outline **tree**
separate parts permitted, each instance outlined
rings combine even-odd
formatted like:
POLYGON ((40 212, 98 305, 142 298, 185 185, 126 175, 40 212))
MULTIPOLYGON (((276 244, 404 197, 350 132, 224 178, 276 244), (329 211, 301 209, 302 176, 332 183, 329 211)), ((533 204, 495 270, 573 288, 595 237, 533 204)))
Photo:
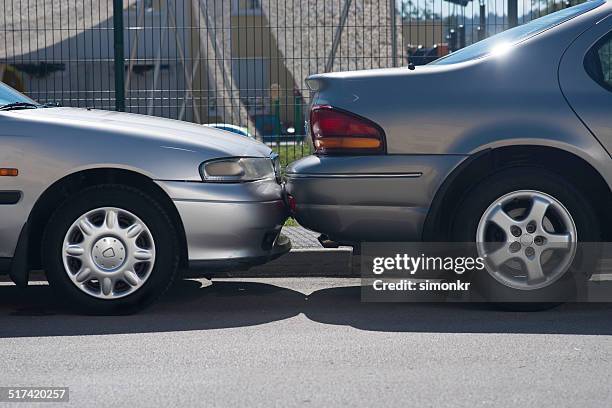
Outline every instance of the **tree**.
POLYGON ((399 9, 402 19, 407 20, 425 20, 438 19, 440 18, 439 14, 435 13, 433 10, 433 0, 427 0, 422 3, 424 4, 418 4, 411 0, 398 0, 397 5, 399 9))

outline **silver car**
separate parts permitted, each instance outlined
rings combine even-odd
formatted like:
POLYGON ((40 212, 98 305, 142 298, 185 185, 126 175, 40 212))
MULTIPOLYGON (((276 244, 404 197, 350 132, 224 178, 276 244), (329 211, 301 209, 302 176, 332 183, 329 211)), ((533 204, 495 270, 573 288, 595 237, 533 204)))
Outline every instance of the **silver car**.
POLYGON ((547 15, 467 47, 425 66, 313 75, 306 80, 314 94, 310 117, 311 133, 316 153, 293 163, 287 168, 287 189, 299 223, 327 236, 328 240, 344 243, 383 241, 438 241, 483 243, 498 242, 496 250, 488 253, 488 270, 501 290, 529 292, 532 300, 555 282, 562 281, 574 258, 576 242, 596 242, 610 238, 612 163, 612 2, 591 1, 547 15), (557 267, 549 267, 545 251, 552 246, 568 251, 557 267), (520 268, 508 271, 508 263, 519 261, 520 268))
POLYGON ((30 269, 44 268, 51 285, 66 302, 85 313, 126 313, 147 305, 165 291, 182 269, 209 272, 221 268, 240 268, 265 262, 288 251, 291 243, 279 233, 286 217, 278 161, 272 151, 262 143, 208 127, 166 119, 108 111, 42 106, 0 82, 0 271, 7 272, 17 284, 26 285, 30 269))

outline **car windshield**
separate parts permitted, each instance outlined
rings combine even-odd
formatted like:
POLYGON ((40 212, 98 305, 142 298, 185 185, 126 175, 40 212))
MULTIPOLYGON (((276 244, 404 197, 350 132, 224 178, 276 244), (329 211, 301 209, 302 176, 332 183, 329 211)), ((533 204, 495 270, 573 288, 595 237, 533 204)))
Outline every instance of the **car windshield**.
POLYGON ((479 58, 489 54, 499 48, 506 48, 516 44, 548 29, 593 9, 605 3, 605 1, 598 0, 596 1, 590 1, 552 13, 537 19, 531 21, 523 25, 515 27, 456 51, 431 63, 431 65, 438 65, 459 63, 479 58))
POLYGON ((16 103, 20 103, 33 104, 39 105, 35 101, 31 99, 17 91, 5 84, 0 81, 0 106, 16 103))

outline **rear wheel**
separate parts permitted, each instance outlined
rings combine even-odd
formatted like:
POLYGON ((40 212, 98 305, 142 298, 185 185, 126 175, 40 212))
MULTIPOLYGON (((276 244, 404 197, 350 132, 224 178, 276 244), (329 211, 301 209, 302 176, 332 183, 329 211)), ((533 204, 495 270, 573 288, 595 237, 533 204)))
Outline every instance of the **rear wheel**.
POLYGON ((177 233, 161 205, 147 195, 133 188, 119 185, 100 185, 81 191, 62 204, 56 211, 48 223, 43 240, 43 259, 49 282, 67 304, 79 312, 101 314, 130 313, 148 305, 162 294, 175 278, 178 262, 177 233))
POLYGON ((585 259, 584 248, 578 246, 578 242, 599 242, 601 238, 596 213, 591 204, 584 199, 580 191, 558 175, 539 168, 512 168, 494 174, 471 189, 462 203, 453 223, 453 240, 464 242, 475 242, 478 255, 485 259, 486 271, 473 273, 472 280, 485 297, 506 307, 523 310, 547 308, 568 300, 574 299, 587 280, 595 259, 585 259))

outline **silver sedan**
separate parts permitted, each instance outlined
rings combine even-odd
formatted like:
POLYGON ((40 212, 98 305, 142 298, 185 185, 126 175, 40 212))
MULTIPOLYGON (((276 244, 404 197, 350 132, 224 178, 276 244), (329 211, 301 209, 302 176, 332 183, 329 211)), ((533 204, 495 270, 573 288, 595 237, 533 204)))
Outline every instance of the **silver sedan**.
POLYGON ((180 268, 206 273, 221 268, 243 268, 267 261, 288 251, 291 243, 279 233, 286 217, 278 161, 272 151, 262 143, 208 127, 171 120, 124 113, 85 109, 45 107, 0 83, 0 272, 7 272, 17 284, 26 285, 29 270, 44 268, 50 283, 62 299, 84 313, 126 313, 145 306, 162 294, 176 277, 180 268))
POLYGON ((493 241, 487 252, 492 289, 535 301, 553 283, 574 279, 566 273, 575 258, 577 242, 596 242, 610 238, 612 165, 612 3, 595 0, 559 11, 466 47, 425 66, 313 75, 306 81, 315 94, 310 115, 310 127, 316 154, 292 163, 287 170, 287 189, 299 223, 325 235, 326 242, 357 243, 370 241, 441 241, 478 243, 479 248, 493 241), (566 253, 555 265, 545 253, 552 247, 561 247, 566 253))

